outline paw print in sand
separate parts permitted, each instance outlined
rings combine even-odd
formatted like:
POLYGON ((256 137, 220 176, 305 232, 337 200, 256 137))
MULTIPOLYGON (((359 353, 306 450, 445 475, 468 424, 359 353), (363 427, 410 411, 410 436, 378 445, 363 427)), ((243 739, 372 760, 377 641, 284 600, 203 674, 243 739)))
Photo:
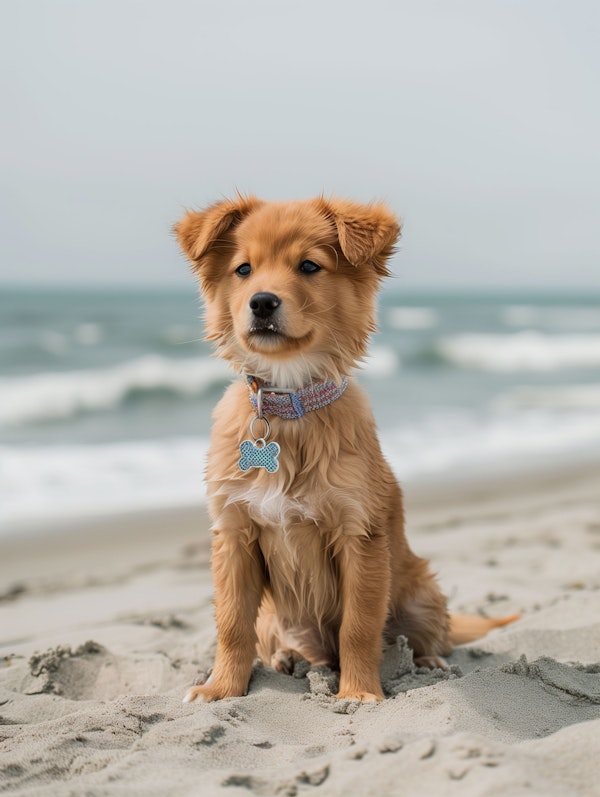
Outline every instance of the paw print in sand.
POLYGON ((242 471, 247 471, 251 468, 265 468, 269 473, 273 473, 277 471, 279 467, 279 463, 277 458, 280 452, 280 447, 275 441, 267 444, 262 440, 257 440, 255 443, 250 440, 246 440, 241 443, 240 448, 241 457, 237 464, 242 471))

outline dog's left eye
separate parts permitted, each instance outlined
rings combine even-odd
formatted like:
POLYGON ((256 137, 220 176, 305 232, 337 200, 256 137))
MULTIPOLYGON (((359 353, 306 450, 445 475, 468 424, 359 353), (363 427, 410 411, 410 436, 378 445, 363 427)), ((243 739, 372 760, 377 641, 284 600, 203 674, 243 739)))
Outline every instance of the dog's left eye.
POLYGON ((304 273, 309 274, 317 272, 321 270, 321 267, 309 260, 305 260, 299 265, 299 270, 304 273))

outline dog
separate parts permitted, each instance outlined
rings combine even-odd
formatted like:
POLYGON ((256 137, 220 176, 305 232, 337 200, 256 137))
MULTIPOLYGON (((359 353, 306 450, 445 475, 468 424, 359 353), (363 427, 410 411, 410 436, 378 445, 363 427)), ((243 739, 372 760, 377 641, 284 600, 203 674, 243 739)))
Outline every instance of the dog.
POLYGON ((205 304, 207 337, 240 378, 228 388, 215 410, 206 477, 213 536, 212 555, 217 633, 216 661, 209 680, 188 690, 183 702, 212 701, 246 694, 255 657, 279 671, 290 673, 299 659, 340 669, 338 698, 370 702, 384 699, 379 672, 383 646, 404 634, 419 665, 441 666, 454 645, 474 639, 516 618, 449 617, 446 602, 425 560, 412 553, 405 536, 402 492, 380 448, 368 399, 352 374, 366 355, 369 337, 376 327, 376 297, 401 230, 399 220, 384 204, 322 198, 271 203, 252 196, 236 196, 198 212, 188 211, 173 230, 199 281, 205 304))

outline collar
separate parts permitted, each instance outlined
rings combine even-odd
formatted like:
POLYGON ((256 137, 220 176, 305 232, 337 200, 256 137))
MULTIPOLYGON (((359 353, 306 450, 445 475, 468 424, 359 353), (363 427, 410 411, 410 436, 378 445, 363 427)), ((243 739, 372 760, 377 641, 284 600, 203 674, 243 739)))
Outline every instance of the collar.
POLYGON ((317 410, 330 404, 342 396, 348 384, 348 378, 344 376, 340 385, 332 381, 312 383, 297 391, 261 384, 258 379, 252 376, 247 376, 250 400, 259 418, 264 414, 278 416, 284 419, 298 419, 308 412, 317 410))

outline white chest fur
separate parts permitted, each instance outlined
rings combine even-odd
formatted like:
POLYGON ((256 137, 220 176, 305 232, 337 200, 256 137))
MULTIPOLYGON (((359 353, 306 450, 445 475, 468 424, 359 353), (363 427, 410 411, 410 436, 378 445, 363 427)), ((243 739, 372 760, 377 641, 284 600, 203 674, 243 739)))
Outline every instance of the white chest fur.
POLYGON ((307 496, 294 496, 284 489, 280 480, 274 480, 266 485, 263 483, 249 488, 245 485, 228 488, 227 504, 241 504, 245 506, 249 516, 253 521, 262 526, 275 526, 283 530, 295 523, 309 521, 318 522, 321 516, 317 502, 313 501, 307 496))

